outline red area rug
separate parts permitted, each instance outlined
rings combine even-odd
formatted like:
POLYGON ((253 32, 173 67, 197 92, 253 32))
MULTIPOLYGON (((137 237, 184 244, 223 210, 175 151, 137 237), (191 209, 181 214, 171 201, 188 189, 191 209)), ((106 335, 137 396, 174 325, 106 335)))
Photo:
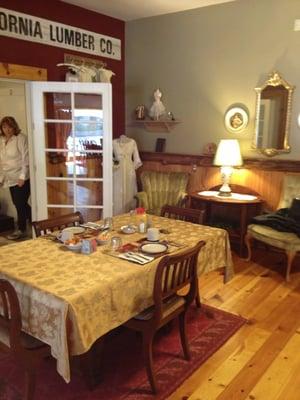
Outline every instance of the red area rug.
MULTIPOLYGON (((135 332, 121 328, 108 337, 103 354, 102 378, 98 386, 92 391, 88 390, 83 379, 78 370, 72 370, 72 379, 70 384, 66 384, 56 372, 54 360, 46 359, 39 370, 37 387, 35 400, 114 400, 118 399, 135 400, 160 400, 165 399, 181 385, 184 380, 188 377, 232 336, 246 321, 244 318, 204 305, 200 310, 192 306, 188 316, 188 336, 192 358, 189 362, 183 359, 178 329, 176 321, 168 332, 162 331, 158 333, 154 342, 154 365, 158 382, 159 394, 155 396, 151 395, 149 385, 144 368, 141 352, 141 339, 135 332)), ((17 369, 9 356, 0 352, 0 400, 22 400, 23 376, 21 371, 17 369)))

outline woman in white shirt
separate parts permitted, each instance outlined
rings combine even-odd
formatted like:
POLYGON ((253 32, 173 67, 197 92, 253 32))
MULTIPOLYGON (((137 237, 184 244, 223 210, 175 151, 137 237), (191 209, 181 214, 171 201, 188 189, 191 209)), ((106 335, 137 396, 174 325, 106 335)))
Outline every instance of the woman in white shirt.
POLYGON ((8 239, 15 240, 26 236, 26 220, 31 220, 31 209, 28 203, 28 199, 30 194, 29 169, 29 162, 27 136, 23 134, 14 118, 10 116, 5 116, 0 123, 0 186, 7 187, 9 188, 13 204, 17 208, 18 228, 12 234, 8 236, 8 239))

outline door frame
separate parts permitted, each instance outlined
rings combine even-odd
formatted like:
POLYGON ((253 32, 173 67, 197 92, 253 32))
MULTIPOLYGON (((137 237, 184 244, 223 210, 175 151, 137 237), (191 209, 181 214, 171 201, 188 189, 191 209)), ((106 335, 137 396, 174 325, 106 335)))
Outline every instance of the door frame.
MULTIPOLYGON (((31 132, 30 145, 32 149, 32 177, 35 182, 35 189, 34 193, 36 201, 34 211, 34 219, 48 219, 48 214, 46 204, 47 190, 43 181, 40 194, 37 202, 37 188, 38 184, 37 179, 37 172, 44 174, 41 169, 37 170, 38 158, 38 147, 44 151, 44 147, 42 143, 44 140, 44 129, 43 92, 80 93, 88 93, 101 94, 103 105, 103 120, 104 124, 103 129, 104 133, 103 140, 103 164, 102 185, 103 195, 102 214, 103 218, 112 216, 112 136, 112 87, 110 83, 72 82, 55 82, 44 81, 40 82, 27 82, 28 98, 30 102, 32 128, 31 132)), ((45 179, 46 174, 44 170, 45 179)))
MULTIPOLYGON (((7 63, 0 62, 0 78, 6 81, 10 81, 22 84, 24 84, 25 88, 25 104, 27 124, 27 133, 29 149, 29 165, 30 175, 33 176, 34 174, 33 151, 32 142, 32 125, 30 107, 30 100, 28 88, 28 81, 47 81, 47 69, 45 68, 36 67, 23 65, 7 63)), ((36 192, 37 190, 34 179, 30 179, 30 193, 32 213, 32 220, 35 220, 36 216, 36 207, 37 201, 36 192)))

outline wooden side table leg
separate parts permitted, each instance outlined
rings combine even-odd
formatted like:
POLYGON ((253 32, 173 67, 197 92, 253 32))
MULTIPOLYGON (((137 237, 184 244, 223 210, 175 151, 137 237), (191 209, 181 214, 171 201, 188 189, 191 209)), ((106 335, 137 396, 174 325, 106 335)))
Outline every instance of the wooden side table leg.
POLYGON ((292 263, 295 257, 296 253, 297 252, 288 252, 288 251, 286 252, 287 256, 287 263, 286 280, 288 282, 290 282, 290 274, 292 263))
POLYGON ((240 209, 240 231, 239 250, 239 254, 242 258, 244 250, 244 246, 245 236, 247 228, 247 205, 242 205, 240 209))
POLYGON ((249 233, 248 232, 245 236, 245 242, 247 249, 248 257, 247 255, 246 261, 250 261, 251 259, 252 254, 251 247, 251 243, 253 242, 253 238, 251 234, 249 233))

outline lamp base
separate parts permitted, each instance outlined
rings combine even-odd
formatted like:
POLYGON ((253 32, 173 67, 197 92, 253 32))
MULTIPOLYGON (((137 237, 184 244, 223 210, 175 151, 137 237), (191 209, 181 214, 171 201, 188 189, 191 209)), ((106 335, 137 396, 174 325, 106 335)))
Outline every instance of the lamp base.
POLYGON ((231 189, 229 185, 230 178, 232 174, 233 170, 233 168, 229 166, 225 166, 221 167, 221 176, 223 184, 222 185, 219 189, 219 191, 218 196, 225 197, 230 197, 231 195, 231 189))
POLYGON ((223 197, 231 197, 232 195, 231 190, 230 192, 226 192, 220 191, 218 192, 218 196, 223 197))

